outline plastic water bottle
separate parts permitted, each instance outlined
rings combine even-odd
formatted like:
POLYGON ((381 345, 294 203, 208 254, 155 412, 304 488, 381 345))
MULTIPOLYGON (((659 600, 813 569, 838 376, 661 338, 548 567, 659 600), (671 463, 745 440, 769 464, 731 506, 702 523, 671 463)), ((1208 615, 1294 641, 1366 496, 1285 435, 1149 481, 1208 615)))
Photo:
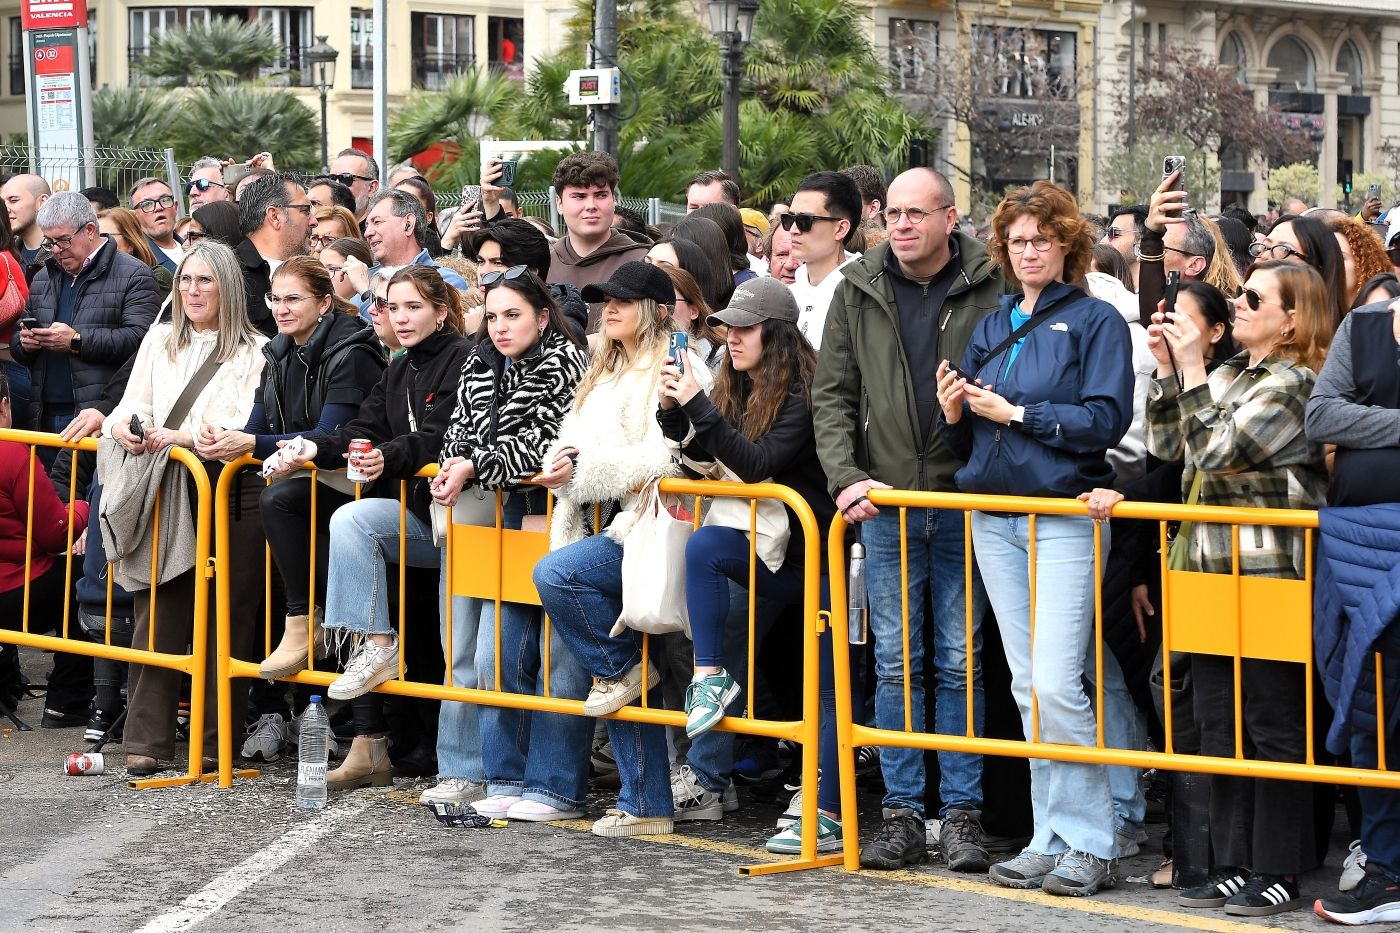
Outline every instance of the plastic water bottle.
POLYGON ((323 809, 327 801, 328 717, 322 705, 320 695, 313 695, 301 718, 298 745, 298 777, 296 795, 297 807, 304 809, 323 809))
POLYGON ((852 545, 850 550, 848 596, 848 640, 851 645, 866 645, 868 632, 867 619, 867 596, 865 548, 858 542, 852 545))

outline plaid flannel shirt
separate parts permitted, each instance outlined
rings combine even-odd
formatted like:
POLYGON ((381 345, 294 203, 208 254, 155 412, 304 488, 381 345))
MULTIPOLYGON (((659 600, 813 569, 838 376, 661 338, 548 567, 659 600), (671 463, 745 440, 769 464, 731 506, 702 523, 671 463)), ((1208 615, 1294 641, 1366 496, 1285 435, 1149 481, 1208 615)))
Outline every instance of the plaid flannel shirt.
MULTIPOLYGON (((1327 483, 1322 446, 1309 441, 1304 430, 1304 411, 1316 378, 1314 371, 1295 361, 1271 355, 1252 368, 1245 352, 1219 366, 1205 384, 1180 393, 1175 376, 1154 379, 1147 405, 1149 451, 1162 460, 1185 463, 1182 492, 1184 502, 1198 470, 1202 475, 1197 504, 1243 507, 1310 509, 1324 505, 1327 483)), ((1303 529, 1261 526, 1240 527, 1240 573, 1261 576, 1297 578, 1304 576, 1305 546, 1303 529)), ((1231 573, 1231 525, 1194 523, 1188 550, 1190 567, 1204 572, 1231 573)))

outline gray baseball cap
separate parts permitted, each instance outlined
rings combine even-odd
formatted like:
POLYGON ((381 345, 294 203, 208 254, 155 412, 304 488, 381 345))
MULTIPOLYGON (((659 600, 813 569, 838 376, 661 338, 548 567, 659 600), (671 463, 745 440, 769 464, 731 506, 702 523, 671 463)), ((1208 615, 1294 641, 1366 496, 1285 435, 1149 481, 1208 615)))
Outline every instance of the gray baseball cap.
POLYGON ((738 327, 751 326, 770 319, 794 322, 798 320, 799 310, 796 300, 787 286, 775 277, 756 277, 743 283, 736 288, 726 308, 709 316, 708 321, 712 326, 723 325, 738 327))

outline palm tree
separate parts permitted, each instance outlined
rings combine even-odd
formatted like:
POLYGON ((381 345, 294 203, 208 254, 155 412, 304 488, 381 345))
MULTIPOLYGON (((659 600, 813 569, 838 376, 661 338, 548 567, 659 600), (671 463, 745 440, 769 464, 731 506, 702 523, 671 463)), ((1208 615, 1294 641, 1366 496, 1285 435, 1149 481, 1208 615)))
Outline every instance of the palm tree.
POLYGON ((101 148, 159 150, 169 145, 170 134, 177 108, 172 105, 170 92, 156 88, 136 86, 115 88, 104 86, 93 95, 92 107, 95 144, 101 148))
POLYGON ((261 70, 273 66, 283 54, 283 46, 263 23, 215 16, 206 23, 192 23, 186 27, 168 30, 153 40, 148 51, 136 64, 140 72, 166 86, 217 86, 256 78, 261 70))
POLYGON ((389 129, 390 162, 397 162, 415 155, 437 144, 445 142, 452 144, 459 154, 452 167, 445 166, 439 180, 460 183, 473 180, 478 173, 479 157, 478 139, 499 119, 505 115, 519 87, 517 82, 499 73, 481 70, 472 70, 458 74, 443 91, 418 91, 396 115, 389 129))
POLYGON ((274 153, 280 170, 313 171, 318 164, 319 155, 316 114, 287 90, 239 85, 213 88, 202 94, 189 96, 184 101, 172 133, 172 144, 180 162, 191 162, 208 153, 254 153, 266 150, 274 153))

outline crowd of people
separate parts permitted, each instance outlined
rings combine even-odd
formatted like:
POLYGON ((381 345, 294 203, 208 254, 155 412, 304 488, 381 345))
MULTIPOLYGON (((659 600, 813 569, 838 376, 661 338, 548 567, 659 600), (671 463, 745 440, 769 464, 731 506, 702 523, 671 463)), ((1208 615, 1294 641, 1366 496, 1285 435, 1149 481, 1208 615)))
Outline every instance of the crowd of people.
MULTIPOLYGON (((681 550, 650 548, 665 476, 782 483, 803 499, 824 529, 839 512, 866 553, 870 645, 850 645, 852 703, 860 719, 884 730, 984 735, 992 696, 983 686, 984 641, 999 643, 1025 739, 1071 746, 1161 748, 1168 701, 1176 752, 1300 763, 1308 750, 1305 668, 1286 662, 1161 651, 1158 525, 1115 515, 1122 500, 1326 511, 1315 549, 1297 528, 1181 523, 1164 557, 1174 570, 1316 581, 1317 664, 1328 705, 1317 757, 1375 768, 1396 678, 1377 685, 1371 651, 1384 649, 1396 607, 1356 589, 1385 590, 1387 566, 1352 552, 1400 549, 1395 460, 1400 388, 1392 342, 1400 346, 1400 211, 1299 209, 1274 217, 1198 211, 1172 177, 1144 204, 1084 215, 1070 192, 1043 180, 1010 192, 980 228, 963 217, 947 177, 923 167, 886 178, 868 165, 811 174, 768 213, 742 206, 739 185, 719 170, 695 176, 683 220, 653 227, 618 206, 619 165, 606 153, 579 151, 560 160, 552 178, 562 231, 522 214, 495 161, 482 174, 480 202, 439 214, 432 186, 409 166, 382 176, 370 155, 347 148, 319 177, 279 173, 264 152, 231 177, 222 159, 200 159, 186 183, 187 218, 166 180, 144 177, 126 191, 51 192, 42 177, 18 174, 3 182, 0 425, 99 440, 96 455, 40 446, 31 498, 29 448, 0 442, 0 625, 56 632, 71 600, 86 638, 185 652, 204 568, 195 566, 191 492, 170 451, 191 451, 212 481, 244 453, 267 464, 235 478, 228 549, 232 649, 266 678, 233 690, 234 747, 249 761, 275 761, 296 740, 308 690, 277 681, 317 664, 335 669, 336 790, 433 776, 421 799, 508 820, 547 822, 582 817, 592 781, 619 789, 592 832, 607 837, 670 833, 678 821, 719 820, 742 805, 735 785, 778 777, 785 748, 715 728, 725 716, 783 717, 801 637, 781 623, 803 604, 806 539, 786 507, 711 504, 681 550), (445 555, 446 522, 495 524, 548 533, 549 551, 532 569, 541 607, 457 596, 445 555), (386 698, 375 687, 402 677, 583 701, 584 716, 386 698), (1083 500, 1086 514, 877 508, 870 494, 884 488, 1083 500), (607 717, 644 696, 686 715, 684 730, 607 717), (675 606, 637 606, 639 576, 664 583, 675 606), (264 612, 278 621, 264 646, 264 612)), ((984 825, 1005 802, 987 798, 981 755, 939 751, 935 782, 919 749, 862 750, 866 779, 881 786, 882 820, 860 847, 863 867, 892 870, 939 855, 950 869, 1066 897, 1097 894, 1145 844, 1146 784, 1138 769, 1032 758, 1025 848, 994 860, 984 825)), ((1326 857, 1337 789, 1281 780, 1177 774, 1156 778, 1171 800, 1158 887, 1177 887, 1182 906, 1260 917, 1302 906, 1298 879, 1326 857)), ((187 695, 175 671, 56 654, 40 724, 121 738, 131 776, 152 775, 174 762, 187 695)), ((1400 794, 1360 787, 1348 812, 1357 830, 1340 885, 1315 910, 1343 924, 1400 919, 1400 794)), ((832 632, 822 631, 817 850, 843 847, 832 632)), ((766 846, 799 853, 804 830, 799 789, 766 846)), ((11 708, 20 681, 12 647, 0 654, 0 702, 11 708)), ((205 749, 216 748, 218 720, 207 716, 205 749)))

